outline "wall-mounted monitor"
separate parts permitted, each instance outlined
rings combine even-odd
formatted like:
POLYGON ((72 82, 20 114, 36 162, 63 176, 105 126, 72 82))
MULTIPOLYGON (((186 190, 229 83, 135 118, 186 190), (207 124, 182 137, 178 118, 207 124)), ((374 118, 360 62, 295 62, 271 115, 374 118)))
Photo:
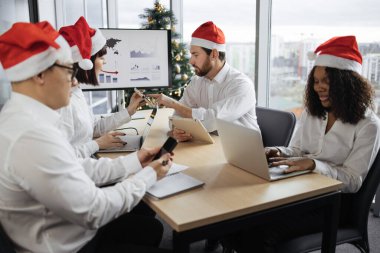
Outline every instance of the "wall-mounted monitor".
POLYGON ((98 76, 99 86, 87 85, 81 85, 82 90, 98 90, 121 89, 136 87, 141 88, 155 88, 170 87, 172 82, 171 77, 171 37, 170 30, 150 30, 128 29, 100 29, 106 39, 107 53, 105 56, 106 63, 98 76))

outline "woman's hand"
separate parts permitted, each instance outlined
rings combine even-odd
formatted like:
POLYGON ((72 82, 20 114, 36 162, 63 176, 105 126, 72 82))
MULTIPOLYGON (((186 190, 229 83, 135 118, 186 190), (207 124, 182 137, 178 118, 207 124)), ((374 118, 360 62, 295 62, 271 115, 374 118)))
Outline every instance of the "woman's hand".
POLYGON ((124 136, 125 134, 126 133, 118 132, 109 132, 111 133, 107 133, 96 139, 95 140, 97 143, 99 147, 99 149, 104 149, 118 147, 122 147, 127 143, 123 141, 117 136, 124 136))
POLYGON ((272 157, 280 157, 281 155, 281 153, 279 149, 275 147, 265 147, 265 152, 267 159, 271 158, 272 157))
POLYGON ((130 116, 132 116, 137 110, 140 106, 144 106, 146 102, 140 95, 135 92, 133 93, 128 106, 127 109, 130 116))
POLYGON ((300 171, 309 170, 311 171, 315 169, 315 163, 313 159, 300 157, 293 157, 289 158, 279 157, 274 157, 269 159, 271 167, 283 165, 288 165, 289 167, 283 172, 286 173, 290 173, 296 171, 300 171))

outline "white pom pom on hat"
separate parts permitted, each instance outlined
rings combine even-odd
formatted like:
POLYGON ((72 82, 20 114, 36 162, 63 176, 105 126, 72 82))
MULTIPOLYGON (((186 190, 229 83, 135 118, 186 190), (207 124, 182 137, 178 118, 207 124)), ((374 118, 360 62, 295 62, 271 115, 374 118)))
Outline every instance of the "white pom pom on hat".
POLYGON ((78 62, 79 67, 83 69, 84 70, 89 70, 93 68, 93 64, 91 60, 87 59, 84 59, 78 62))
POLYGON ((344 70, 349 70, 354 71, 361 74, 362 68, 362 57, 358 47, 357 41, 355 36, 349 35, 351 36, 342 36, 334 37, 325 42, 318 46, 314 52, 314 55, 316 55, 315 62, 314 66, 319 66, 330 67, 339 69, 344 70))

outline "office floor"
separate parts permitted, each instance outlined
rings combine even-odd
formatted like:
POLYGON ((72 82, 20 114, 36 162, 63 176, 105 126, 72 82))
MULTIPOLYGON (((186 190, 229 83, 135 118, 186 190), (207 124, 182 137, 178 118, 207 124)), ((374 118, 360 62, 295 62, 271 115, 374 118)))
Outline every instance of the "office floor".
MULTIPOLYGON (((370 212, 368 222, 368 229, 370 249, 371 252, 380 252, 380 217, 375 217, 370 212)), ((165 228, 164 235, 161 245, 162 249, 163 248, 171 249, 171 240, 172 236, 171 234, 171 230, 169 226, 163 222, 165 228)), ((345 244, 337 247, 336 249, 336 253, 356 253, 361 252, 353 246, 349 244, 345 244)), ((204 252, 204 241, 202 241, 191 244, 190 253, 199 253, 204 252)), ((221 247, 220 247, 214 251, 208 253, 222 253, 221 247)), ((320 252, 321 251, 316 251, 312 253, 320 252)))

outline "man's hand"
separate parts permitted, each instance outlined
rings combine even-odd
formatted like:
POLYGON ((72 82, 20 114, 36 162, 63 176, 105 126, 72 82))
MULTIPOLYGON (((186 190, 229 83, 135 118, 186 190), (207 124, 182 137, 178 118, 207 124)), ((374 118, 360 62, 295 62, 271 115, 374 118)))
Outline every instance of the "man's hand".
POLYGON ((279 157, 274 157, 270 159, 271 165, 271 167, 276 166, 282 165, 286 165, 290 166, 283 172, 286 173, 290 173, 296 171, 300 171, 309 170, 311 171, 315 169, 315 163, 313 159, 300 157, 293 157, 289 158, 279 157))
POLYGON ((174 128, 169 134, 179 142, 183 142, 188 141, 192 139, 192 135, 181 129, 175 128, 174 126, 174 128))
POLYGON ((152 161, 155 155, 159 152, 160 148, 161 147, 158 147, 154 148, 143 148, 137 152, 137 153, 139 160, 143 167, 150 166, 155 170, 157 174, 157 178, 160 179, 164 177, 166 175, 172 164, 172 157, 173 155, 169 153, 165 154, 159 159, 152 161))
POLYGON ((159 180, 166 176, 167 173, 172 165, 172 158, 170 153, 166 153, 168 154, 165 154, 159 159, 152 161, 149 165, 156 171, 157 175, 157 179, 159 180))
POLYGON ((157 147, 153 148, 141 148, 138 152, 137 150, 137 155, 140 162, 142 166, 143 167, 147 166, 153 159, 155 155, 159 152, 160 148, 161 147, 157 147))
POLYGON ((107 133, 96 139, 95 140, 97 143, 100 149, 104 149, 118 147, 123 147, 126 143, 121 140, 118 136, 124 136, 125 134, 126 133, 118 132, 110 132, 112 133, 107 133))
POLYGON ((176 109, 174 107, 177 102, 176 100, 169 97, 163 94, 147 94, 147 97, 153 97, 155 100, 157 104, 162 105, 169 108, 173 108, 176 109))

